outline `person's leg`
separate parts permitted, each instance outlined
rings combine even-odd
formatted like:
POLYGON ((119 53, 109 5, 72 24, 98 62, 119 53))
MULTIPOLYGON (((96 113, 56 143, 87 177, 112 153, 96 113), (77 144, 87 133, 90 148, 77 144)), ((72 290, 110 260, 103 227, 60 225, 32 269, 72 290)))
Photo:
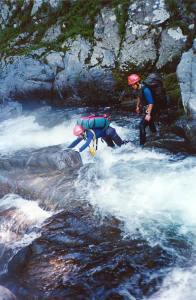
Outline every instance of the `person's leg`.
POLYGON ((150 123, 145 120, 145 116, 144 116, 141 121, 139 125, 140 137, 140 145, 144 145, 146 141, 146 130, 145 132, 146 127, 150 124, 147 123, 150 123))
POLYGON ((102 138, 106 143, 108 147, 114 148, 115 146, 114 142, 113 142, 111 137, 110 136, 106 136, 102 138))
POLYGON ((149 122, 149 124, 148 124, 151 131, 151 132, 156 133, 157 131, 154 121, 154 116, 152 116, 151 120, 149 122))
POLYGON ((109 126, 106 130, 106 136, 109 136, 116 145, 120 147, 120 146, 124 144, 124 142, 123 141, 117 133, 115 129, 109 126))

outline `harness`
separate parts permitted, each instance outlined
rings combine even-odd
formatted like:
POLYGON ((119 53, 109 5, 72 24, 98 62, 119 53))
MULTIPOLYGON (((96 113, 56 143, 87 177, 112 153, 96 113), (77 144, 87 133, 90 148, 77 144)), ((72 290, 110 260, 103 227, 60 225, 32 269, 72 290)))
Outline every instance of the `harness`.
MULTIPOLYGON (((89 131, 93 134, 93 138, 92 145, 89 145, 89 151, 92 156, 95 156, 96 152, 98 148, 98 140, 94 131, 95 130, 90 129, 86 129, 89 131)), ((85 131, 85 137, 83 138, 87 139, 87 136, 85 131)))

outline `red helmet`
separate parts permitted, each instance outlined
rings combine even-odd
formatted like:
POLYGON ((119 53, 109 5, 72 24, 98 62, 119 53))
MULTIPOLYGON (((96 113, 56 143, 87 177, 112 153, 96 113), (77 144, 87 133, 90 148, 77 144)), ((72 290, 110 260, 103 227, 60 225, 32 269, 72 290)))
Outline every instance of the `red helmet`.
POLYGON ((73 134, 77 136, 78 136, 84 133, 85 130, 82 126, 77 124, 77 126, 76 124, 73 130, 73 134))
POLYGON ((133 85, 137 83, 141 80, 140 76, 136 74, 132 74, 128 76, 128 85, 133 85))

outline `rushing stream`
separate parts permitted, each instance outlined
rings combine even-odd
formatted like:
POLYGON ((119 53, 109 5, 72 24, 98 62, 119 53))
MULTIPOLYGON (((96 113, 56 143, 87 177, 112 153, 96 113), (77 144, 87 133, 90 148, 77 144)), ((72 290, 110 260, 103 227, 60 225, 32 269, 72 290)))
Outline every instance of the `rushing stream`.
MULTIPOLYGON (((196 159, 192 154, 180 153, 174 154, 166 150, 155 148, 140 149, 137 145, 138 126, 139 118, 128 113, 110 111, 113 117, 112 124, 122 138, 133 140, 133 144, 128 144, 116 149, 107 148, 105 144, 99 142, 97 155, 93 159, 87 152, 82 154, 83 166, 73 175, 66 175, 66 181, 73 187, 65 189, 61 203, 55 203, 49 199, 32 198, 28 195, 12 193, 1 193, 0 206, 0 284, 6 286, 16 294, 19 299, 90 299, 165 300, 196 300, 196 184, 196 159)), ((91 109, 55 109, 45 106, 22 110, 20 106, 16 106, 10 114, 5 109, 0 112, 0 156, 18 155, 16 151, 35 149, 61 144, 65 147, 73 140, 72 129, 76 118, 85 113, 95 112, 91 109)), ((0 176, 2 183, 4 179, 3 172, 0 176)))

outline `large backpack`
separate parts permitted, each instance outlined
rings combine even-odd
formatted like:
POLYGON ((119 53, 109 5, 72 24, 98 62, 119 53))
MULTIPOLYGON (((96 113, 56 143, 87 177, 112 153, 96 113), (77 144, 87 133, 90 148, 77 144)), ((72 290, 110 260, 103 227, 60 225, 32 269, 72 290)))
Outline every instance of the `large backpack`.
POLYGON ((160 111, 166 109, 168 105, 168 103, 165 88, 164 90, 163 81, 161 75, 156 73, 150 73, 146 79, 144 80, 144 84, 142 87, 142 92, 146 86, 147 87, 150 88, 153 97, 155 101, 155 107, 156 111, 160 111))
POLYGON ((111 121, 108 115, 106 114, 102 114, 104 115, 95 116, 97 115, 84 116, 80 118, 77 122, 78 125, 80 125, 86 129, 107 129, 109 126, 111 121))

